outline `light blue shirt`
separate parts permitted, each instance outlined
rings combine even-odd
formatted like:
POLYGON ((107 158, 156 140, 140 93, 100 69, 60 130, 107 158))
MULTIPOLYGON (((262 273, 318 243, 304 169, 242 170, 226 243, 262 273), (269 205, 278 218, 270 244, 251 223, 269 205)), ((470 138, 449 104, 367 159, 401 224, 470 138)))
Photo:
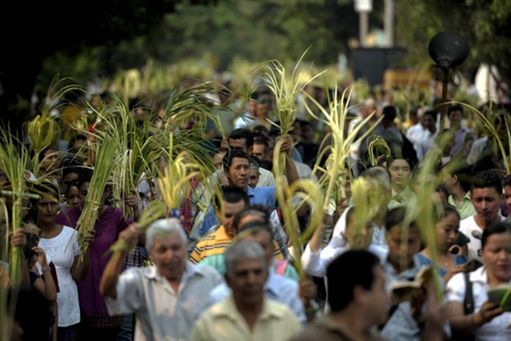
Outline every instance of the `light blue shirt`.
MULTIPOLYGON (((305 322, 306 318, 303 305, 298 293, 298 284, 297 282, 282 276, 276 274, 270 270, 268 279, 264 289, 266 297, 286 305, 292 310, 301 322, 305 322)), ((226 298, 231 294, 231 290, 224 282, 215 287, 210 294, 208 303, 210 306, 220 302, 226 298)))

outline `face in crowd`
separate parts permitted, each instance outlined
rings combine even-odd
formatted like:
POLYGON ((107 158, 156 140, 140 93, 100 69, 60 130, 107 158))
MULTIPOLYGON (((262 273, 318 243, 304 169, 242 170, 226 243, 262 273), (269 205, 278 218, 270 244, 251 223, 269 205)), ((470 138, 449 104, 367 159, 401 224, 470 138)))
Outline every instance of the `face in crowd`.
POLYGON ((245 158, 234 157, 228 172, 227 177, 231 185, 241 188, 245 188, 248 186, 249 176, 249 159, 245 158))
POLYGON ((471 192, 471 197, 472 203, 477 214, 477 218, 481 220, 484 224, 488 225, 496 221, 498 217, 500 206, 500 195, 495 188, 491 187, 486 187, 482 188, 473 188, 471 192))
POLYGON ((178 233, 171 233, 166 235, 156 236, 152 245, 149 250, 149 254, 157 267, 160 274, 170 281, 179 281, 185 269, 187 254, 186 244, 178 233))

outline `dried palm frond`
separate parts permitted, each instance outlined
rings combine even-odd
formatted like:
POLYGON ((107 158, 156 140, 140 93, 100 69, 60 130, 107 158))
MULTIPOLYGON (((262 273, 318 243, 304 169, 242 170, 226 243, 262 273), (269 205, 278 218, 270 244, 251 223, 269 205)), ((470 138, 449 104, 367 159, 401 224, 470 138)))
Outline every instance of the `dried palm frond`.
POLYGON ((384 139, 380 136, 372 136, 368 145, 368 149, 369 161, 371 166, 376 166, 381 158, 386 159, 391 156, 391 151, 388 145, 384 139))
MULTIPOLYGON (((468 109, 470 113, 475 114, 480 121, 482 125, 494 138, 503 161, 504 166, 506 171, 506 175, 511 175, 511 165, 510 156, 506 150, 506 146, 502 140, 502 137, 496 129, 494 123, 484 114, 476 108, 468 104, 460 102, 453 101, 446 104, 458 104, 468 109)), ((509 123, 506 115, 502 115, 506 129, 507 146, 511 146, 511 132, 509 128, 509 123)))
POLYGON ((322 191, 318 184, 311 180, 305 179, 301 179, 294 182, 289 186, 285 177, 283 174, 284 170, 279 169, 279 156, 284 140, 280 140, 276 142, 273 158, 276 169, 275 186, 277 199, 283 216, 285 230, 293 247, 294 264, 301 278, 305 275, 301 263, 302 246, 323 221, 324 211, 322 206, 323 200, 322 191), (296 212, 300 206, 306 203, 310 205, 311 213, 309 223, 301 236, 299 230, 298 218, 296 212), (296 208, 293 202, 294 198, 300 199, 300 202, 296 208))
POLYGON ((165 204, 169 210, 178 209, 184 197, 188 196, 191 186, 191 179, 201 176, 201 165, 193 160, 191 155, 183 151, 175 157, 173 155, 174 143, 174 139, 171 133, 169 144, 167 166, 159 177, 158 182, 162 198, 165 204))
POLYGON ((52 81, 50 85, 46 96, 43 101, 40 111, 40 115, 38 115, 33 119, 27 123, 27 133, 33 150, 38 153, 55 142, 59 132, 59 125, 51 114, 56 110, 58 110, 61 106, 69 104, 61 100, 65 95, 71 92, 83 93, 83 89, 75 83, 70 78, 60 78, 57 75, 52 81))
POLYGON ((280 61, 276 60, 271 61, 270 65, 266 66, 264 78, 268 83, 268 87, 272 92, 274 96, 281 135, 288 134, 291 130, 296 119, 296 103, 297 97, 309 83, 321 75, 323 72, 304 78, 300 71, 301 63, 307 51, 305 51, 297 62, 290 75, 287 73, 285 68, 280 61))
POLYGON ((112 134, 106 134, 99 143, 95 159, 94 170, 92 178, 90 182, 89 187, 84 206, 77 223, 78 239, 82 251, 81 258, 86 254, 90 245, 84 237, 94 230, 99 211, 103 204, 102 200, 104 191, 107 183, 112 173, 116 158, 117 149, 116 142, 112 134))
POLYGON ((206 131, 208 121, 212 121, 223 136, 223 129, 214 110, 220 105, 214 101, 210 96, 225 88, 216 82, 207 82, 186 89, 182 91, 175 90, 171 91, 164 115, 163 119, 167 130, 172 130, 176 128, 186 129, 190 129, 203 135, 206 131))
MULTIPOLYGON (((10 131, 0 130, 0 169, 8 179, 11 193, 12 203, 10 214, 10 221, 8 218, 6 221, 9 231, 13 232, 22 226, 23 207, 23 198, 25 190, 25 174, 29 161, 29 151, 18 141, 14 138, 10 131)), ((10 254, 9 271, 11 280, 14 286, 18 286, 21 282, 21 277, 23 253, 21 247, 16 247, 11 249, 10 254)))
MULTIPOLYGON (((297 97, 309 83, 321 75, 321 73, 311 76, 305 77, 300 68, 303 59, 307 51, 305 51, 296 64, 290 75, 280 61, 276 60, 271 61, 265 68, 264 78, 274 96, 276 108, 279 124, 277 125, 270 120, 270 123, 279 127, 281 136, 287 135, 291 130, 296 119, 297 97)), ((276 177, 280 177, 284 174, 278 171, 284 171, 287 155, 285 154, 277 153, 273 165, 273 170, 276 177)))
POLYGON ((370 134, 381 118, 373 125, 357 138, 361 129, 369 123, 374 114, 372 114, 363 120, 348 134, 346 134, 346 125, 348 121, 349 105, 351 97, 351 90, 346 89, 339 98, 336 87, 333 95, 329 102, 329 107, 325 108, 308 94, 307 97, 310 101, 321 113, 322 117, 317 116, 310 107, 306 105, 307 112, 316 120, 321 122, 330 128, 330 132, 324 139, 322 144, 324 146, 328 140, 331 144, 324 148, 317 157, 317 161, 313 168, 313 172, 322 171, 324 175, 319 181, 325 189, 325 194, 323 206, 325 210, 330 206, 330 202, 334 199, 336 204, 345 198, 345 179, 346 163, 351 151, 352 145, 360 143, 370 134), (329 154, 326 163, 329 166, 324 169, 319 164, 327 152, 329 154), (341 197, 334 198, 334 194, 341 197))

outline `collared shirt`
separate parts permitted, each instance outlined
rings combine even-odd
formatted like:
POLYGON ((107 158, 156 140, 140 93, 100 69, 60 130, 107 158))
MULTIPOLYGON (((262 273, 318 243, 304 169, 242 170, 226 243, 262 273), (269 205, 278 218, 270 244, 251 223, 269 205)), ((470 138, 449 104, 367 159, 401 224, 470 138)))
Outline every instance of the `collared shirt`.
POLYGON ((426 130, 422 125, 420 122, 407 129, 406 136, 411 143, 414 144, 423 136, 426 130))
POLYGON ((111 315, 125 315, 135 313, 136 317, 136 331, 135 340, 187 340, 190 335, 191 328, 200 315, 207 307, 207 299, 211 290, 224 280, 213 268, 198 266, 187 261, 178 292, 174 291, 167 279, 160 275, 156 267, 131 268, 120 275, 116 289, 116 299, 106 297, 106 304, 111 315))
POLYGON ((191 253, 189 258, 192 263, 199 263, 211 266, 221 273, 225 272, 225 267, 223 255, 225 251, 232 243, 232 239, 227 234, 223 225, 221 225, 215 230, 211 232, 198 242, 191 253))
MULTIPOLYGON (((495 317, 489 322, 478 328, 475 332, 475 336, 477 340, 491 340, 489 341, 511 340, 511 313, 509 312, 505 312, 502 314, 495 317)), ((478 312, 486 301, 488 301, 488 295, 487 293, 489 288, 486 268, 483 266, 474 271, 469 274, 469 278, 473 285, 474 311, 478 312)), ((450 281, 447 283, 446 302, 458 302, 463 303, 465 296, 465 292, 466 288, 465 281, 463 274, 459 273, 452 277, 450 281)))
POLYGON ((238 311, 231 295, 220 303, 216 304, 209 309, 199 318, 192 331, 191 341, 213 341, 217 340, 222 341, 235 341, 246 340, 261 341, 265 340, 272 341, 284 341, 289 339, 301 331, 301 325, 299 321, 292 311, 284 305, 266 298, 264 299, 263 308, 255 323, 251 331, 245 320, 238 311))
POLYGON ((422 160, 430 149, 435 145, 435 139, 438 133, 438 129, 434 132, 428 131, 430 130, 425 129, 423 133, 416 142, 415 141, 414 147, 417 153, 417 156, 418 160, 422 160))
POLYGON ((260 167, 259 170, 259 177, 258 182, 256 187, 268 187, 275 186, 275 178, 272 172, 266 169, 260 167))
POLYGON ((465 219, 475 214, 476 214, 475 208, 473 206, 471 199, 470 192, 467 192, 458 205, 455 202, 453 195, 449 195, 448 200, 449 204, 450 204, 456 207, 460 215, 461 220, 465 219))
MULTIPOLYGON (((264 291, 267 298, 282 303, 291 309, 299 319, 300 321, 305 322, 306 318, 302 302, 298 294, 299 290, 297 282, 283 276, 276 274, 270 268, 268 279, 265 285, 264 291)), ((231 290, 225 283, 221 283, 210 293, 209 300, 210 305, 213 305, 222 301, 231 295, 231 290)))

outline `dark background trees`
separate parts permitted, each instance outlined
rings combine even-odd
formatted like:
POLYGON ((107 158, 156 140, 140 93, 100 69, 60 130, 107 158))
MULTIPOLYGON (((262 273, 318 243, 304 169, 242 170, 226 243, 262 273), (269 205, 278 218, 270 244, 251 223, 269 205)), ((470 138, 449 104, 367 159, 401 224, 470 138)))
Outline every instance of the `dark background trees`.
MULTIPOLYGON (((307 59, 319 65, 336 63, 341 53, 349 56, 349 40, 358 38, 358 15, 351 0, 198 0, 194 1, 164 0, 89 0, 55 0, 46 2, 15 2, 6 10, 1 11, 2 51, 0 61, 0 114, 3 119, 27 115, 30 96, 36 82, 46 87, 56 73, 83 81, 97 75, 111 78, 118 70, 143 66, 149 58, 161 63, 173 63, 184 58, 209 56, 218 70, 226 69, 233 60, 239 58, 255 62, 276 58, 284 61, 295 60, 310 46, 307 59)), ((471 75, 481 62, 497 65, 502 75, 509 78, 511 54, 510 44, 511 2, 504 0, 396 0, 396 44, 407 49, 407 65, 413 66, 431 63, 427 54, 427 43, 437 32, 449 30, 462 34, 467 38, 471 47, 470 57, 461 69, 471 75)), ((373 10, 370 14, 370 29, 382 29, 383 1, 373 1, 373 10)))

